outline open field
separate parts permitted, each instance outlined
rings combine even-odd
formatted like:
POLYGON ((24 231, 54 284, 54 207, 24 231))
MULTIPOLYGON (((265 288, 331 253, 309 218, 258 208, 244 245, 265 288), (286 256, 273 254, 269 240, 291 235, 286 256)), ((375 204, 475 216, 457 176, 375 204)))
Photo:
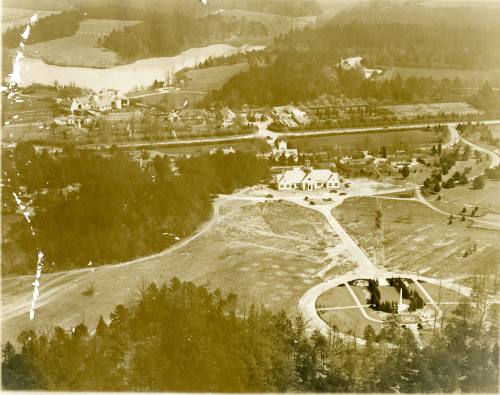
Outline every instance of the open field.
POLYGON ((115 30, 119 30, 127 26, 139 23, 140 21, 107 20, 103 19, 95 20, 89 19, 80 22, 80 27, 78 31, 75 35, 30 45, 26 46, 25 51, 25 56, 33 58, 42 59, 45 63, 64 66, 77 66, 103 68, 115 65, 120 64, 118 56, 113 52, 105 49, 98 46, 97 39, 115 30))
POLYGON ((382 325, 379 323, 366 319, 358 308, 354 308, 352 309, 334 310, 318 312, 321 318, 332 327, 336 326, 338 330, 345 333, 351 330, 353 330, 357 337, 363 337, 363 331, 369 324, 374 329, 376 333, 380 332, 382 325))
MULTIPOLYGON (((440 303, 441 302, 445 303, 452 302, 459 302, 463 296, 457 291, 441 286, 420 281, 420 283, 426 290, 436 303, 440 303)), ((425 295, 420 295, 423 297, 425 295)))
POLYGON ((430 77, 440 80, 446 78, 451 81, 456 78, 458 78, 463 82, 464 86, 472 88, 480 88, 488 80, 493 87, 500 87, 500 70, 494 71, 476 71, 468 70, 446 69, 417 68, 395 67, 388 70, 383 74, 382 78, 387 79, 395 78, 398 73, 404 79, 411 77, 426 77, 424 78, 430 77))
POLYGON ((287 139, 290 148, 297 148, 302 151, 309 152, 321 150, 330 150, 338 148, 354 150, 377 149, 383 146, 402 147, 412 148, 425 147, 437 143, 442 140, 446 140, 446 138, 442 138, 441 134, 430 131, 426 131, 418 129, 409 129, 411 130, 390 131, 386 131, 374 133, 338 134, 328 136, 308 137, 299 137, 295 138, 288 136, 287 139))
POLYGON ((316 301, 316 307, 318 308, 323 307, 321 308, 338 307, 355 306, 355 302, 345 286, 339 286, 332 288, 320 295, 316 301))
POLYGON ((397 117, 407 118, 408 117, 426 116, 449 115, 453 114, 462 115, 471 115, 482 114, 483 112, 474 108, 470 104, 463 102, 452 102, 448 103, 440 103, 418 104, 407 104, 384 106, 382 108, 389 110, 397 117))
MULTIPOLYGON (((201 69, 189 69, 185 74, 187 78, 181 91, 164 92, 158 93, 153 92, 149 95, 138 98, 137 100, 148 105, 161 105, 174 108, 182 106, 186 98, 189 104, 193 104, 202 99, 210 90, 219 89, 233 76, 248 69, 248 63, 236 63, 238 64, 220 66, 201 69)), ((132 96, 139 94, 134 92, 129 95, 132 96)), ((146 95, 148 92, 144 92, 146 95)))
POLYGON ((396 269, 429 275, 457 275, 478 272, 491 272, 498 265, 498 254, 500 253, 499 232, 469 227, 470 221, 455 221, 449 226, 447 216, 438 213, 416 201, 387 200, 370 197, 349 198, 333 210, 333 214, 368 255, 378 264, 392 270, 396 269), (384 262, 377 262, 376 256, 377 236, 375 228, 375 213, 378 208, 382 211, 383 238, 382 250, 385 257, 384 262), (477 250, 464 258, 465 250, 473 248, 474 243, 477 243, 477 250))
POLYGON ((11 7, 2 7, 1 14, 2 12, 2 32, 4 32, 10 28, 28 23, 31 16, 37 11, 39 18, 43 18, 51 15, 59 11, 47 10, 41 11, 33 9, 27 9, 11 7))
POLYGON ((468 214, 470 212, 472 207, 478 206, 480 214, 492 210, 490 211, 500 212, 500 181, 487 180, 483 189, 477 190, 471 188, 471 185, 459 186, 452 189, 442 189, 440 192, 441 198, 440 202, 431 198, 428 199, 436 206, 451 213, 459 214, 465 205, 468 214))
POLYGON ((181 242, 166 253, 126 264, 105 266, 74 271, 46 274, 42 275, 40 293, 35 320, 29 323, 28 312, 31 299, 33 276, 26 276, 2 279, 2 327, 4 339, 12 338, 22 329, 44 329, 52 325, 73 326, 84 320, 93 326, 100 315, 107 317, 116 304, 133 302, 138 297, 140 284, 144 281, 166 282, 174 276, 212 289, 219 288, 225 293, 233 292, 239 295, 239 307, 243 308, 243 299, 248 309, 250 304, 263 305, 274 310, 282 309, 291 314, 295 314, 299 298, 312 286, 322 281, 314 275, 332 259, 329 250, 342 242, 332 231, 321 214, 286 202, 257 203, 245 201, 218 201, 214 217, 202 227, 197 236, 181 242), (94 286, 96 294, 90 297, 81 295, 90 285, 94 286))

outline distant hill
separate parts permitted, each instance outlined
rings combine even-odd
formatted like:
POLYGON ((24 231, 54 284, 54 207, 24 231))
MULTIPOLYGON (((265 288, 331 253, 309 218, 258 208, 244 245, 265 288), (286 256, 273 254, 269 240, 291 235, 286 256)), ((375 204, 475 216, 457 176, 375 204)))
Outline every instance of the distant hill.
POLYGON ((93 7, 109 5, 137 8, 143 10, 174 11, 172 10, 200 14, 215 11, 219 9, 237 9, 282 15, 293 16, 308 16, 321 14, 321 9, 315 0, 209 0, 208 5, 204 5, 198 0, 84 0, 3 0, 3 7, 21 8, 43 10, 65 10, 76 9, 82 7, 93 7))
POLYGON ((377 23, 407 23, 423 25, 440 24, 451 26, 500 26, 500 2, 466 2, 442 1, 425 1, 421 2, 405 1, 384 1, 362 2, 339 13, 335 16, 332 22, 339 24, 348 24, 355 21, 368 23, 372 24, 377 23))

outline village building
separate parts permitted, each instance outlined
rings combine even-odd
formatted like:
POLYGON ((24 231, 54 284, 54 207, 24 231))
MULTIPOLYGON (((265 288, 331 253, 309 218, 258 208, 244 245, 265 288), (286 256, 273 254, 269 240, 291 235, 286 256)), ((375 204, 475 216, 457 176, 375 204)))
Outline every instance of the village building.
POLYGON ((291 190, 295 189, 302 190, 313 190, 339 187, 340 182, 338 173, 332 171, 327 169, 317 169, 303 168, 296 167, 274 176, 274 183, 278 190, 291 190))
POLYGON ((290 158, 292 158, 296 163, 298 160, 298 150, 296 149, 291 149, 287 148, 287 142, 283 140, 281 140, 278 144, 278 148, 273 148, 272 151, 272 156, 275 160, 279 160, 282 156, 283 157, 288 160, 290 158))
POLYGON ((235 123, 237 116, 232 110, 227 107, 225 107, 220 111, 222 118, 222 127, 226 128, 230 128, 235 123))
POLYGON ((120 109, 130 104, 129 99, 121 93, 115 90, 104 90, 96 94, 86 95, 72 98, 68 98, 60 100, 60 106, 61 110, 69 114, 82 115, 90 110, 102 112, 103 111, 107 111, 113 109, 120 109))
POLYGON ((217 154, 215 153, 221 152, 225 155, 237 153, 233 147, 225 148, 215 148, 215 147, 210 149, 209 154, 212 155, 217 154))
POLYGON ((360 69, 365 79, 369 79, 377 75, 381 75, 383 70, 366 68, 361 63, 363 57, 352 57, 344 59, 341 59, 340 63, 336 65, 339 66, 343 69, 346 70, 356 69, 360 69))
POLYGON ((290 128, 296 127, 299 125, 304 125, 309 123, 310 121, 307 113, 291 105, 284 106, 274 107, 272 112, 275 120, 281 123, 290 128))

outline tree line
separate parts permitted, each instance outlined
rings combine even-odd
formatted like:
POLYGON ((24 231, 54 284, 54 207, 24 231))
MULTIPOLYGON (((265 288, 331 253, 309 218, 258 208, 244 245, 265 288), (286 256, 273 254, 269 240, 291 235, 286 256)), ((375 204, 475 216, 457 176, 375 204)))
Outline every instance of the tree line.
POLYGON ((24 330, 18 337, 18 348, 9 341, 2 346, 2 386, 10 390, 204 392, 407 392, 495 392, 498 387, 498 329, 495 319, 488 325, 478 322, 474 309, 467 303, 462 303, 450 314, 443 330, 435 333, 423 347, 419 348, 412 333, 392 323, 385 324, 378 336, 369 325, 364 332, 367 343, 364 348, 342 339, 334 332, 327 338, 317 331, 309 335, 301 318, 290 319, 283 311, 273 313, 261 307, 242 308, 234 294, 223 296, 219 290, 212 291, 174 279, 168 284, 142 286, 140 300, 130 307, 118 305, 106 321, 101 316, 94 331, 82 323, 69 331, 56 327, 45 333, 24 330))
MULTIPOLYGON (((72 36, 78 31, 80 22, 85 18, 83 13, 79 11, 65 11, 60 13, 55 14, 42 18, 35 24, 31 27, 29 36, 25 43, 29 44, 33 44, 47 41, 59 38, 72 36)), ((17 48, 21 41, 21 34, 25 31, 26 25, 19 25, 8 29, 2 34, 3 45, 7 48, 17 48)))
MULTIPOLYGON (((143 161, 143 167, 127 153, 116 150, 108 154, 71 150, 59 155, 51 155, 44 151, 36 153, 31 145, 19 144, 14 151, 13 157, 3 156, 4 170, 12 182, 5 187, 6 196, 12 196, 11 192, 18 192, 21 186, 26 187, 33 198, 32 206, 34 210, 32 223, 37 235, 33 237, 27 222, 19 220, 12 226, 3 243, 4 255, 15 257, 25 257, 12 268, 7 258, 2 260, 4 272, 24 272, 31 269, 31 258, 39 247, 44 251, 46 261, 55 263, 47 267, 48 271, 85 266, 91 261, 96 265, 127 260, 157 252, 192 233, 201 223, 209 218, 212 210, 212 197, 220 193, 231 193, 236 189, 267 180, 269 176, 269 166, 266 160, 249 153, 202 155, 197 157, 177 159, 175 173, 168 157, 157 157, 143 161), (63 188, 71 184, 79 184, 79 190, 64 193, 63 188)), ((9 203, 15 210, 15 202, 9 197, 9 203)))
POLYGON ((157 13, 148 15, 144 22, 136 25, 126 27, 119 30, 115 30, 98 41, 101 46, 115 52, 125 59, 133 59, 175 55, 191 47, 198 47, 227 40, 234 35, 241 36, 268 36, 268 28, 261 22, 245 19, 238 19, 234 17, 226 17, 219 14, 200 17, 176 12, 174 13, 157 13))

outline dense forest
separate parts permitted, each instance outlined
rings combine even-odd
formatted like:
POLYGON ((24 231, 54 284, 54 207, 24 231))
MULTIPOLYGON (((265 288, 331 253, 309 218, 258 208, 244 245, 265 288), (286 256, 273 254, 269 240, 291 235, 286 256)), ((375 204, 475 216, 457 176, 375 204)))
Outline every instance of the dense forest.
MULTIPOLYGON (((418 99, 426 99, 441 100, 445 98, 464 99, 464 83, 457 78, 452 80, 446 79, 438 80, 431 77, 410 77, 403 79, 399 74, 390 79, 386 78, 365 79, 361 71, 356 69, 344 70, 340 68, 336 69, 322 64, 315 54, 305 55, 293 50, 280 53, 268 67, 253 65, 246 71, 234 76, 226 82, 222 89, 209 92, 204 101, 206 106, 219 101, 223 102, 230 106, 238 107, 244 104, 263 106, 274 105, 280 105, 291 102, 305 102, 325 94, 342 95, 353 98, 373 99, 395 103, 410 103, 418 99)), ((486 103, 476 100, 480 107, 486 103)), ((485 87, 490 93, 492 87, 485 87)))
POLYGON ((248 153, 205 155, 194 158, 177 160, 177 170, 173 174, 169 158, 155 157, 143 168, 126 153, 118 151, 105 155, 82 151, 70 151, 54 156, 44 151, 38 155, 30 144, 19 144, 11 157, 2 154, 3 170, 11 180, 11 184, 4 187, 4 196, 9 196, 8 203, 15 210, 15 203, 11 197, 13 192, 19 193, 19 186, 25 186, 32 195, 35 214, 31 220, 37 235, 32 236, 26 221, 15 222, 4 237, 2 266, 4 274, 11 272, 24 272, 31 269, 31 260, 36 248, 43 249, 47 262, 55 262, 46 269, 55 270, 87 265, 91 260, 95 265, 126 260, 160 251, 180 239, 185 237, 210 216, 212 196, 219 193, 230 193, 238 188, 254 184, 262 180, 267 180, 269 169, 266 161, 248 153), (64 186, 80 183, 79 191, 64 192, 64 186))
POLYGON ((114 31, 99 41, 100 45, 115 52, 125 59, 134 59, 161 56, 168 56, 175 55, 191 47, 198 47, 214 43, 220 43, 235 35, 240 36, 268 36, 267 26, 259 22, 244 19, 230 18, 220 15, 209 15, 200 18, 182 13, 150 14, 143 23, 127 27, 118 31, 114 31))
MULTIPOLYGON (((79 11, 68 11, 51 15, 40 19, 31 29, 27 44, 32 44, 74 35, 78 31, 80 21, 84 19, 83 13, 79 11)), ((3 45, 7 48, 17 48, 21 41, 21 35, 24 31, 27 25, 20 25, 7 29, 2 35, 3 45)))
POLYGON ((118 305, 107 321, 100 319, 94 332, 82 323, 69 332, 57 326, 49 333, 22 332, 18 337, 19 351, 9 341, 2 346, 2 384, 5 389, 20 390, 96 391, 257 392, 438 392, 495 393, 498 388, 499 361, 498 330, 495 317, 478 324, 477 310, 465 301, 448 314, 444 330, 430 337, 427 344, 420 348, 411 332, 400 328, 392 322, 387 322, 378 336, 370 326, 364 330, 367 346, 356 346, 351 342, 342 340, 335 332, 328 338, 315 331, 310 337, 305 333, 305 322, 299 317, 292 321, 283 311, 275 313, 252 306, 243 310, 234 294, 223 296, 219 290, 213 291, 174 279, 167 285, 151 284, 142 288, 140 300, 133 306, 118 305))
POLYGON ((479 70, 496 70, 500 59, 500 47, 497 40, 500 35, 500 26, 463 26, 423 25, 404 23, 394 23, 352 22, 348 24, 339 24, 332 21, 315 28, 308 27, 299 31, 293 31, 276 39, 275 45, 278 50, 287 49, 298 49, 302 52, 314 52, 324 64, 336 63, 350 56, 362 56, 367 66, 397 66, 431 68, 445 68, 479 70))
POLYGON ((368 2, 361 2, 340 12, 334 16, 333 21, 339 24, 347 24, 355 21, 367 23, 407 23, 423 25, 476 26, 483 26, 487 25, 496 26, 500 26, 500 5, 496 2, 483 2, 474 4, 469 2, 453 2, 448 5, 444 1, 438 2, 374 1, 368 2))

